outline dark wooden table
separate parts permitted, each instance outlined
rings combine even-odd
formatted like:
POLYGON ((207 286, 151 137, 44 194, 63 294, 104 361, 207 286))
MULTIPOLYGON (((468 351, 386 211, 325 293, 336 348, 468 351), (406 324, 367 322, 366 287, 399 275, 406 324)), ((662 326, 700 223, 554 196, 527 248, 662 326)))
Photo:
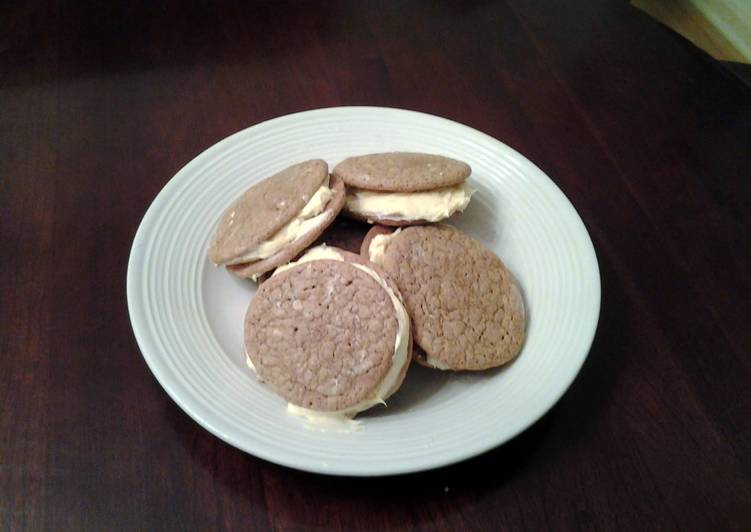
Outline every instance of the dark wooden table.
POLYGON ((0 529, 5 530, 379 530, 616 529, 749 530, 751 518, 751 91, 709 57, 624 2, 488 2, 459 2, 189 3, 16 2, 0 7, 0 529), (289 470, 241 453, 200 428, 170 400, 147 369, 131 333, 125 298, 126 267, 131 240, 148 205, 169 178, 200 151, 233 132, 272 117, 311 108, 354 104, 396 106, 442 115, 487 132, 522 152, 550 175, 578 209, 594 240, 602 273, 603 303, 599 329, 587 362, 571 389, 551 412, 513 442, 467 462, 428 473, 381 479, 332 478, 289 470))

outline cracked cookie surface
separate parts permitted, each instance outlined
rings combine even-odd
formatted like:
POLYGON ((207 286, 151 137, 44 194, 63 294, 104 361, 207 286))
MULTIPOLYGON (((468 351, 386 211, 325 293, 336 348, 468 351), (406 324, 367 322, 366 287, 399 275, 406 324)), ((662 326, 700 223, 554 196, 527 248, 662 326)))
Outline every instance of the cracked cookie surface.
MULTIPOLYGON (((426 357, 417 357, 417 361, 456 370, 480 370, 503 365, 518 355, 524 340, 526 318, 522 296, 516 282, 501 260, 481 243, 455 228, 446 225, 410 226, 393 238, 386 249, 381 264, 385 272, 395 282, 403 296, 406 308, 412 320, 414 341, 425 353, 426 357)), ((364 240, 368 244, 372 238, 369 233, 364 240)), ((375 234, 384 230, 373 228, 375 234)))
POLYGON ((315 410, 330 411, 341 410, 372 397, 391 366, 398 326, 393 303, 386 291, 368 274, 345 262, 329 260, 317 260, 301 264, 272 277, 262 284, 252 301, 245 319, 245 346, 260 378, 279 395, 293 404, 315 410))

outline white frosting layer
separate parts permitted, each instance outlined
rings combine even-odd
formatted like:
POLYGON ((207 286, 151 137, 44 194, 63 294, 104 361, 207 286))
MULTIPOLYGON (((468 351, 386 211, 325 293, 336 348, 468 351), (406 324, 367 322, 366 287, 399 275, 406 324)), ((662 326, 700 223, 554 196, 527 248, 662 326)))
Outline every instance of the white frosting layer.
POLYGON ((240 264, 267 258, 273 255, 283 248, 319 226, 324 222, 325 218, 324 210, 333 194, 332 190, 328 187, 328 181, 320 187, 303 208, 298 215, 279 230, 269 239, 261 243, 244 255, 232 260, 227 264, 240 264))
POLYGON ((426 356, 426 363, 433 368, 441 370, 450 370, 451 368, 441 361, 435 358, 428 356, 426 356))
MULTIPOLYGON (((372 269, 356 263, 349 263, 353 266, 363 271, 372 277, 387 292, 395 309, 398 326, 391 366, 386 375, 372 396, 348 408, 336 411, 316 411, 289 404, 287 410, 289 414, 305 417, 308 422, 317 425, 330 425, 334 421, 348 420, 360 412, 366 410, 379 403, 385 404, 384 399, 394 388, 404 367, 409 361, 409 346, 410 322, 406 310, 399 299, 385 281, 372 269)), ((275 275, 298 264, 314 260, 326 259, 344 261, 342 255, 327 246, 323 245, 311 249, 297 261, 281 267, 276 270, 275 275)))
POLYGON ((392 233, 376 235, 371 241, 368 250, 369 256, 369 260, 374 263, 381 264, 386 249, 394 237, 401 232, 401 227, 392 233))
POLYGON ((462 212, 467 206, 475 190, 465 182, 459 185, 426 191, 412 192, 383 192, 360 189, 349 189, 346 196, 346 209, 369 219, 387 219, 397 221, 403 221, 424 220, 428 222, 436 222, 447 218, 456 212, 462 212))
POLYGON ((291 262, 276 269, 272 277, 299 264, 300 264, 314 260, 321 260, 326 259, 342 261, 343 259, 341 255, 336 251, 330 248, 324 244, 310 249, 301 257, 296 261, 291 262))
POLYGON ((338 432, 351 432, 361 430, 361 422, 342 415, 337 415, 327 412, 323 412, 306 409, 288 402, 287 409, 287 414, 305 419, 305 428, 312 430, 325 431, 332 430, 338 432))

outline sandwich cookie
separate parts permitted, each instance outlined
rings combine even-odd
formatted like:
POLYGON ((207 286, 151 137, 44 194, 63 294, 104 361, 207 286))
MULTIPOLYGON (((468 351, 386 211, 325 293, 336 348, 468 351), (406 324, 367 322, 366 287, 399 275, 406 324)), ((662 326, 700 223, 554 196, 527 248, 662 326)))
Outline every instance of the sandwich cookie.
POLYGON ((305 417, 316 424, 340 421, 344 425, 358 413, 383 402, 397 391, 403 381, 412 356, 410 322, 398 289, 381 275, 378 268, 356 254, 325 246, 310 249, 298 262, 281 267, 260 286, 248 309, 245 320, 245 349, 251 367, 255 369, 258 378, 289 403, 287 412, 305 417))
POLYGON ((479 242, 455 228, 445 225, 425 225, 393 230, 376 226, 367 234, 360 252, 379 266, 400 290, 412 321, 415 349, 416 360, 424 365, 444 370, 481 370, 506 364, 519 354, 525 335, 525 309, 520 291, 513 277, 498 257, 479 242))
POLYGON ((392 226, 403 226, 421 223, 441 221, 466 208, 474 191, 466 182, 472 169, 464 162, 437 155, 401 152, 391 152, 346 158, 333 169, 332 174, 342 180, 347 187, 345 210, 351 217, 373 223, 392 226))
POLYGON ((217 265, 225 265, 229 271, 239 276, 257 280, 259 276, 294 258, 314 242, 333 221, 343 206, 345 198, 344 184, 338 178, 329 176, 327 163, 322 160, 310 160, 290 167, 252 186, 225 212, 216 229, 208 250, 209 259, 217 265))

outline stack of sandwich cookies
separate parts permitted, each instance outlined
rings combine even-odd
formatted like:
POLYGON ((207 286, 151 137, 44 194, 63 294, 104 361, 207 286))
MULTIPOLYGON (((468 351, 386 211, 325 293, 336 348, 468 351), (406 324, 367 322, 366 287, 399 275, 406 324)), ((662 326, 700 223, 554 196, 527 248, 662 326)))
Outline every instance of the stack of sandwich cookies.
POLYGON ((236 275, 256 280, 263 274, 290 261, 311 245, 334 220, 344 205, 345 197, 344 185, 338 178, 329 176, 327 162, 320 160, 311 160, 290 167, 260 182, 249 189, 225 212, 216 229, 208 250, 209 259, 217 265, 225 265, 227 269, 236 275))
POLYGON ((410 321, 397 288, 379 273, 379 268, 357 255, 335 248, 322 246, 312 249, 297 262, 280 268, 261 285, 252 301, 245 318, 245 350, 260 380, 289 403, 289 412, 307 416, 350 418, 358 413, 384 401, 400 387, 412 357, 410 321))
POLYGON ((405 305, 412 321, 416 357, 418 362, 433 368, 455 370, 481 370, 502 365, 516 357, 521 349, 525 334, 525 311, 521 294, 516 282, 501 260, 479 242, 457 229, 444 225, 427 225, 400 229, 392 233, 390 229, 376 226, 367 234, 362 247, 362 254, 382 267, 387 276, 394 281, 404 297, 405 305))
POLYGON ((474 192, 466 182, 472 170, 466 163, 437 155, 397 152, 350 157, 337 165, 329 176, 327 163, 317 159, 294 165, 249 188, 224 214, 215 231, 208 252, 210 260, 242 278, 266 279, 259 287, 246 312, 244 341, 247 363, 261 381, 287 402, 287 413, 303 417, 316 429, 351 430, 359 423, 352 417, 386 400, 400 388, 412 358, 424 365, 444 370, 481 370, 503 365, 518 356, 525 338, 526 317, 520 289, 500 259, 476 240, 447 225, 431 225, 466 209, 474 192), (332 224, 341 210, 354 219, 380 224, 373 226, 359 245, 366 227, 353 220, 332 224), (324 245, 312 248, 292 262, 317 240, 358 250, 359 254, 324 245))
POLYGON ((400 226, 441 221, 466 208, 474 192, 466 182, 472 170, 466 163, 438 155, 401 152, 371 154, 347 158, 332 169, 332 174, 342 180, 347 186, 345 211, 349 216, 372 223, 394 226, 400 226))

